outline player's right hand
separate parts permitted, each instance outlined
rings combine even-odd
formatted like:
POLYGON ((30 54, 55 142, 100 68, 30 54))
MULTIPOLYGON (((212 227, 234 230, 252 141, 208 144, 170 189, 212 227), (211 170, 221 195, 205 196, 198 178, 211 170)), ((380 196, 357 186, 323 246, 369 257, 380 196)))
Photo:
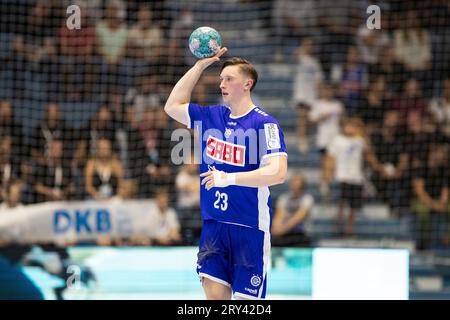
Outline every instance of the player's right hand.
POLYGON ((204 70, 205 69, 209 66, 215 62, 219 61, 221 56, 225 53, 226 53, 228 49, 226 47, 222 47, 216 54, 215 56, 209 58, 205 58, 197 61, 196 64, 201 66, 204 70))

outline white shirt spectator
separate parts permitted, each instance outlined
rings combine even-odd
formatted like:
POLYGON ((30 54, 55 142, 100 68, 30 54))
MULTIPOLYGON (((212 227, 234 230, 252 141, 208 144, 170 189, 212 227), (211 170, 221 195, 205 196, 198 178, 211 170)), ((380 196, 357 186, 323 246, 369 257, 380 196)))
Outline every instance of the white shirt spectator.
POLYGON ((161 104, 162 98, 158 93, 154 92, 146 93, 139 92, 137 88, 132 88, 127 91, 125 99, 128 105, 132 105, 134 109, 135 116, 135 120, 139 122, 143 119, 143 115, 146 109, 150 107, 158 106, 161 104))
POLYGON ((96 33, 98 44, 105 59, 110 63, 117 63, 124 54, 128 37, 128 30, 126 24, 124 23, 118 28, 116 30, 110 29, 105 21, 99 21, 96 26, 96 33))
POLYGON ((373 30, 367 28, 365 24, 358 29, 356 42, 361 56, 361 60, 366 63, 371 64, 376 64, 378 61, 381 52, 385 46, 389 44, 390 40, 387 34, 382 30, 373 29, 373 30))
POLYGON ((366 144, 363 138, 359 137, 352 137, 341 135, 337 135, 332 141, 328 148, 328 154, 334 157, 336 165, 335 174, 336 181, 340 183, 363 184, 364 178, 363 167, 364 155, 366 148, 366 144))
POLYGON ((446 101, 443 97, 441 98, 436 98, 431 101, 430 107, 430 111, 434 118, 441 128, 443 133, 447 136, 450 137, 450 101, 446 101))
POLYGON ((339 122, 344 110, 343 104, 337 100, 327 100, 321 99, 316 101, 312 104, 312 108, 309 114, 309 119, 312 121, 316 121, 320 118, 327 115, 329 116, 326 119, 318 123, 317 128, 317 146, 322 149, 326 149, 332 140, 340 133, 340 129, 339 122))
POLYGON ((168 208, 165 213, 158 212, 156 213, 154 218, 153 223, 156 227, 156 238, 163 238, 167 236, 173 229, 180 229, 180 226, 177 215, 174 209, 172 208, 168 208))
POLYGON ((130 31, 128 40, 130 44, 139 50, 138 57, 142 58, 146 58, 150 57, 155 56, 160 47, 162 43, 163 36, 162 31, 159 27, 155 26, 151 27, 147 29, 142 29, 135 25, 130 31))
POLYGON ((427 64, 431 61, 431 41, 427 30, 421 29, 419 31, 415 30, 396 30, 394 33, 394 42, 396 55, 397 59, 403 63, 410 71, 424 70, 427 68, 427 64))
MULTIPOLYGON (((280 195, 277 202, 277 207, 283 210, 284 214, 285 213, 282 224, 286 224, 289 219, 294 216, 299 209, 305 209, 309 211, 313 207, 314 203, 314 198, 309 194, 303 194, 298 197, 294 197, 289 191, 280 195)), ((304 220, 293 229, 298 231, 303 230, 304 220)))
POLYGON ((178 208, 191 208, 199 206, 199 199, 200 195, 199 193, 200 189, 193 190, 187 187, 198 185, 199 183, 198 174, 188 174, 187 170, 183 170, 178 173, 175 181, 178 194, 177 203, 178 208))
POLYGON ((321 66, 318 60, 314 57, 310 55, 302 55, 299 59, 298 65, 296 65, 294 82, 293 87, 293 96, 295 104, 302 102, 310 105, 317 99, 318 95, 318 85, 323 79, 323 74, 321 66))

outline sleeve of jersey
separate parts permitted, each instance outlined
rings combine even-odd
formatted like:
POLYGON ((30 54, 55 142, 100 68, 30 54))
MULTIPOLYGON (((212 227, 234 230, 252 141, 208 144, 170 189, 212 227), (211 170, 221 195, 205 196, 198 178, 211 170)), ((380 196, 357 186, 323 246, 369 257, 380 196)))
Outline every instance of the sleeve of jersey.
POLYGON ((187 108, 188 120, 188 128, 192 129, 193 128, 195 127, 195 122, 202 121, 206 118, 209 117, 211 108, 207 106, 202 106, 197 104, 191 103, 189 103, 187 108))
POLYGON ((284 135, 277 121, 272 117, 267 117, 260 125, 259 130, 259 134, 260 156, 260 160, 272 156, 283 155, 287 156, 287 152, 285 143, 284 139, 284 135))

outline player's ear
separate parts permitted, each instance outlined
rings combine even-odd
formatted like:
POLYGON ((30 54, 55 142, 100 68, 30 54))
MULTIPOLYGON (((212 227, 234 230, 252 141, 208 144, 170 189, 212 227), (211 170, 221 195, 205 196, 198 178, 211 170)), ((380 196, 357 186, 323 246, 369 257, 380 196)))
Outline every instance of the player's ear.
POLYGON ((253 84, 253 80, 249 78, 248 78, 246 82, 244 87, 245 89, 245 91, 250 91, 250 88, 251 90, 253 84))

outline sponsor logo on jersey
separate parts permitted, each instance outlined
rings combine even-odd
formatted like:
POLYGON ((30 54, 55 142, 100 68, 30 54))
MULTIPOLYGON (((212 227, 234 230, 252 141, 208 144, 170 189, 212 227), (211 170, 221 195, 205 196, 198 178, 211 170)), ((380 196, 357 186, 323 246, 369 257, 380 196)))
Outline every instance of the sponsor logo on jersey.
POLYGON ((264 126, 265 135, 267 148, 269 150, 277 149, 281 148, 279 133, 278 126, 274 123, 265 123, 264 126))
POLYGON ((233 144, 222 140, 212 136, 209 136, 207 140, 206 149, 206 154, 211 158, 227 164, 238 166, 245 166, 245 153, 246 147, 241 145, 233 144))
POLYGON ((255 275, 253 275, 250 281, 252 285, 252 286, 257 287, 261 284, 261 278, 259 276, 255 275))

